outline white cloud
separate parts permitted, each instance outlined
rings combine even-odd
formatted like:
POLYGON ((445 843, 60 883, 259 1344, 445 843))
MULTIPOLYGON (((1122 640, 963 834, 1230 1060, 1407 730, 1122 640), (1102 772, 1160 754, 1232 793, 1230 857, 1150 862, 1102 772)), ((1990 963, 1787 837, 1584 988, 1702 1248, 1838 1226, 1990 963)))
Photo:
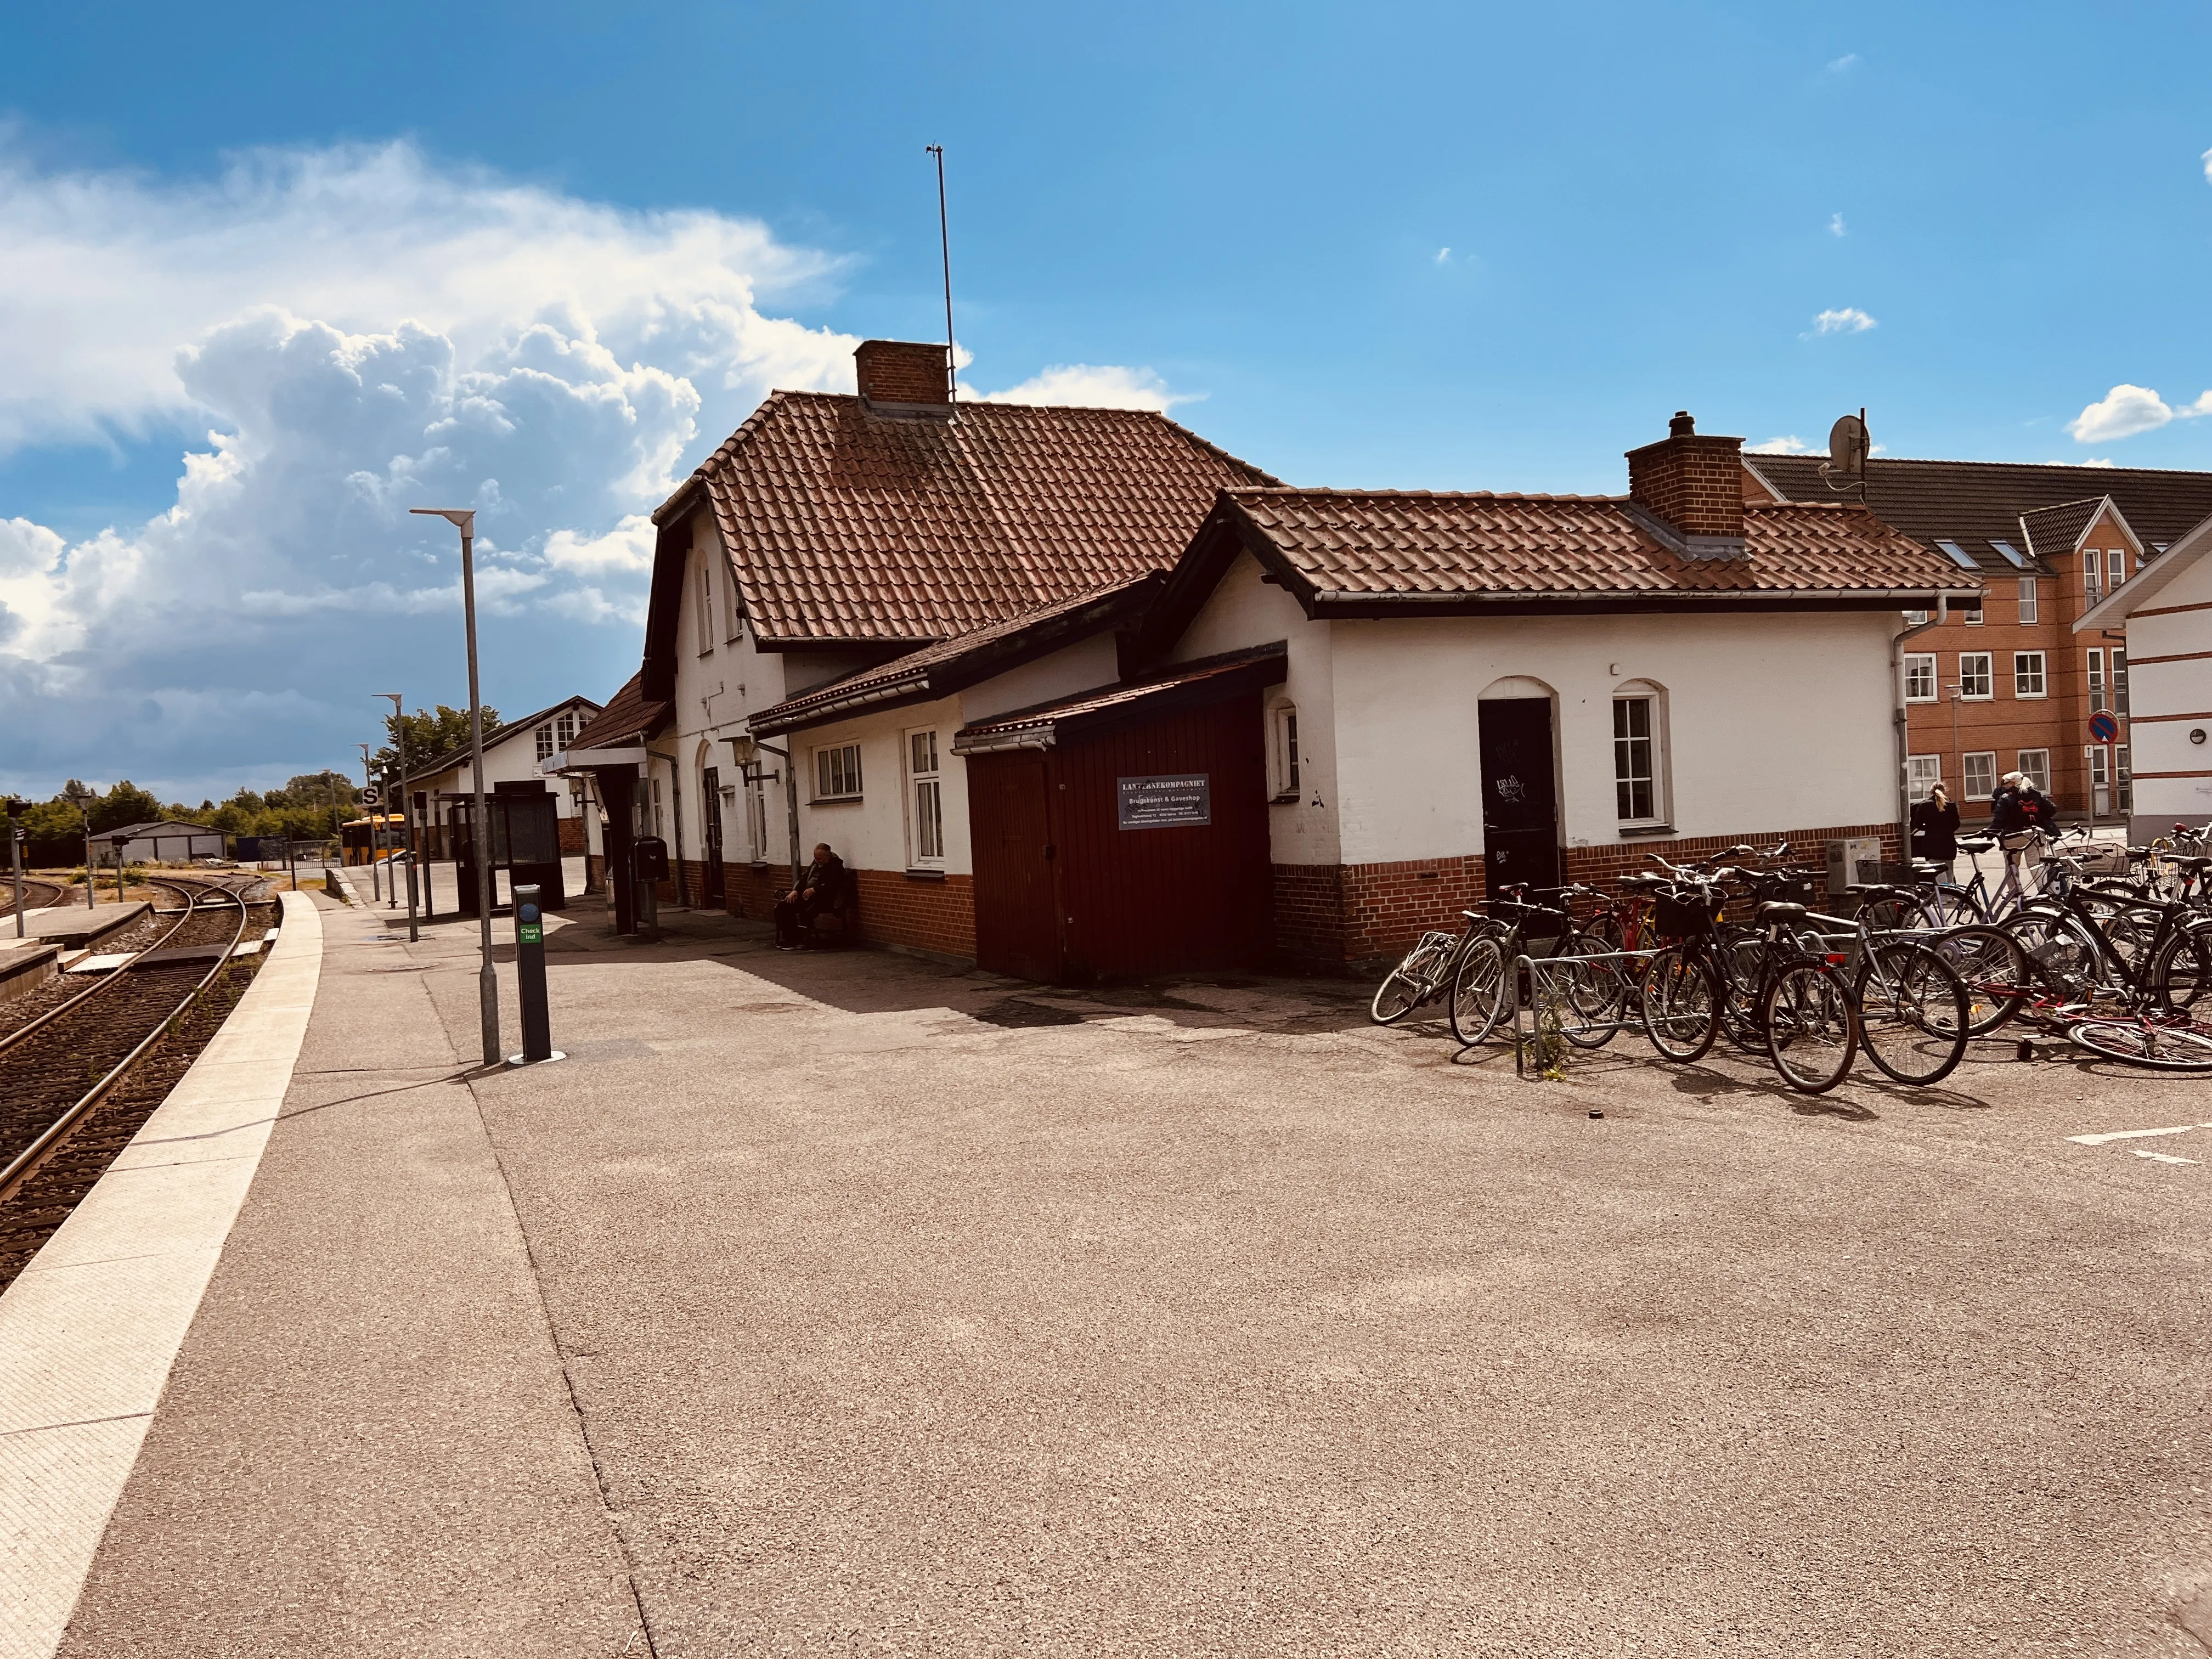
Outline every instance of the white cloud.
POLYGON ((1858 61, 1857 53, 1848 53, 1829 61, 1825 66, 1829 73, 1842 74, 1855 67, 1858 61))
POLYGON ((1171 392, 1159 376, 1149 368, 1074 364, 1048 367, 1031 379, 1001 391, 981 394, 981 402, 1148 410, 1164 413, 1177 404, 1198 400, 1200 394, 1171 392))
POLYGON ((1832 215, 1827 228, 1832 235, 1841 238, 1848 234, 1844 214, 1838 210, 1832 215))
POLYGON ((1793 454, 1805 452, 1808 447, 1802 440, 1794 434, 1773 438, 1746 447, 1745 453, 1757 454, 1793 454))
POLYGON ((2208 149, 2200 158, 2203 166, 2204 175, 2208 184, 2212 184, 2212 149, 2208 149))
POLYGON ((2154 389, 2123 382, 2112 387, 2104 398, 2087 406, 2065 428, 2078 442, 2087 444, 2119 440, 2166 425, 2174 419, 2191 419, 2212 415, 2212 390, 2201 394, 2194 403, 2169 406, 2154 389))
POLYGON ((1439 266, 1449 263, 1451 256, 1451 248, 1448 246, 1440 248, 1434 257, 1433 262, 1439 266))
POLYGON ((2118 464, 2110 459, 2101 458, 2089 459, 2079 464, 2084 466, 2094 468, 2114 468, 2118 464))
POLYGON ((1863 332, 1878 326, 1876 320, 1864 311, 1855 307, 1822 310, 1813 319, 1815 332, 1820 335, 1863 332))

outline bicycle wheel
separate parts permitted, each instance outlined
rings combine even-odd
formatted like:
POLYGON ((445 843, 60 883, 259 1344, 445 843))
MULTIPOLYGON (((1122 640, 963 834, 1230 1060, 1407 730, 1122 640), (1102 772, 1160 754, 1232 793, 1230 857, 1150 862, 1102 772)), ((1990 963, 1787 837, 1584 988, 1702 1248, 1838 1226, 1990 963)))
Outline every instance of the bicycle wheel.
POLYGON ((1815 1094, 1832 1089, 1846 1074, 1859 1037, 1858 1023, 1849 990, 1839 975, 1824 963, 1796 962, 1782 968, 1768 984, 1760 1005, 1769 1056, 1784 1080, 1799 1091, 1815 1094))
POLYGON ((1566 940, 1555 961, 1564 964, 1553 975, 1564 992, 1567 1017, 1562 1020, 1561 1033, 1571 1044, 1592 1050, 1605 1046, 1616 1035, 1626 1015, 1629 988, 1616 961, 1573 962, 1574 957, 1608 955, 1614 948, 1604 938, 1590 933, 1577 933, 1566 940))
POLYGON ((1473 942, 1462 956, 1451 980, 1448 1006, 1451 1030, 1462 1046, 1473 1046, 1485 1040, 1504 1015, 1510 990, 1510 968, 1499 939, 1486 936, 1473 942))
POLYGON ((2069 1000, 2082 1000, 2104 978, 2102 957, 2096 942, 2073 916, 2034 910, 2021 910, 1999 925, 2024 951, 2032 971, 2069 1000))
POLYGON ((2164 1006, 2170 1010, 2191 1009, 2212 986, 2212 935, 2200 928, 2173 933, 2159 947, 2144 981, 2164 1006))
POLYGON ((1389 1025, 1404 1018, 1419 1006, 1424 1000, 1422 981, 1409 974, 1402 963, 1388 975, 1376 992, 1370 1004, 1370 1018, 1377 1024, 1389 1025))
POLYGON ((1720 941, 1717 964, 1721 986, 1722 1030, 1732 1043, 1747 1054, 1757 1056, 1765 1053, 1765 1037, 1760 1010, 1759 990, 1767 959, 1768 942, 1762 935, 1748 932, 1720 941))
POLYGON ((1858 1006, 1861 1044, 1875 1066, 1893 1080, 1909 1085, 1931 1085, 1949 1075, 1962 1060, 1967 1047, 1970 1005, 1966 988, 1953 967, 1928 945, 1899 941, 1875 947, 1862 963, 1852 988, 1858 1006))
POLYGON ((2017 1015, 2032 1000, 2031 969, 2024 947, 2009 933, 1997 927, 1976 926, 1957 929, 1930 942, 1929 947, 1942 956, 1964 982, 1968 997, 1967 1036, 1972 1038, 1990 1035, 2017 1015))
POLYGON ((1682 1064, 1702 1058, 1712 1047, 1719 1030, 1719 989, 1711 966, 1700 957, 1691 956, 1679 945, 1664 948, 1650 960, 1639 989, 1638 1012, 1645 1034, 1660 1056, 1682 1064))
POLYGON ((1940 925, 1926 903, 1917 898, 1897 896, 1886 896, 1869 902, 1861 914, 1869 927, 1876 933, 1933 929, 1940 925))
POLYGON ((2212 1035, 2195 1029, 2163 1027, 2151 1022, 2111 1019, 2083 1021, 2070 1027, 2067 1035, 2074 1043, 2100 1055, 2132 1065, 2168 1071, 2197 1071, 2212 1069, 2212 1035))
POLYGON ((1934 903, 1938 914, 1938 925, 1948 927, 1986 925, 1990 920, 1985 906, 1971 888, 1944 882, 1936 889, 1934 903))

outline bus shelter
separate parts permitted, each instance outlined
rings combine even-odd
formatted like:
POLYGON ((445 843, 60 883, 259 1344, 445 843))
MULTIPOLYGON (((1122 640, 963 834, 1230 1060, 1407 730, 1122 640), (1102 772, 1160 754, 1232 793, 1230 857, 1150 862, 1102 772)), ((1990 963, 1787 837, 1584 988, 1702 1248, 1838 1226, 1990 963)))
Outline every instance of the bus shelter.
MULTIPOLYGON (((495 912, 511 902, 500 896, 500 873, 506 873, 508 895, 515 884, 536 884, 541 889, 540 905, 547 909, 566 909, 556 798, 541 784, 501 785, 484 798, 490 826, 489 849, 495 912)), ((477 852, 473 794, 448 793, 440 797, 447 805, 446 823, 457 867, 458 910, 461 915, 476 915, 478 889, 477 852)))

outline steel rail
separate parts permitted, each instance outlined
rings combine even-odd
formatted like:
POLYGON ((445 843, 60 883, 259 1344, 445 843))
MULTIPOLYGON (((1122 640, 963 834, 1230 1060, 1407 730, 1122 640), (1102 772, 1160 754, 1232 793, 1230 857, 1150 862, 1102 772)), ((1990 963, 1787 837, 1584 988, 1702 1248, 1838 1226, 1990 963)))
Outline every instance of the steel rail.
MULTIPOLYGON (((210 885, 204 890, 218 893, 237 906, 236 922, 230 939, 208 971, 142 1041, 0 1172, 0 1204, 10 1199, 49 1151, 70 1132, 166 1035, 208 988, 231 965, 237 945, 241 942, 252 908, 243 891, 210 885)), ((109 981, 119 981, 131 970, 127 966, 106 976, 109 981)), ((185 909, 186 920, 203 901, 197 897, 185 909)), ((86 999, 80 997, 62 1006, 79 1007, 86 999)), ((167 879, 156 884, 181 885, 167 879)))
MULTIPOLYGON (((180 911, 155 911, 155 915, 174 915, 178 919, 167 932, 144 951, 134 953, 134 958, 165 947, 189 921, 208 893, 220 894, 247 903, 265 902, 243 900, 243 890, 234 890, 214 882, 191 884, 173 877, 151 879, 149 885, 171 887, 185 895, 186 903, 180 911)), ((98 976, 87 989, 0 1037, 1 1055, 62 1017, 80 1008, 120 980, 124 969, 98 976)))

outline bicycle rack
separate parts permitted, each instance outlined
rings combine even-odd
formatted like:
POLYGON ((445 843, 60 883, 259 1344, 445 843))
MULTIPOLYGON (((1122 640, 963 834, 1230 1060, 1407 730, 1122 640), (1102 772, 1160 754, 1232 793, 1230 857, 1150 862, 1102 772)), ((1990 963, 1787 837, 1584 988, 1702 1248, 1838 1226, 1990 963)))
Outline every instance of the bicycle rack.
MULTIPOLYGON (((1532 1027, 1524 1027, 1523 1017, 1534 1014, 1539 973, 1549 981, 1563 964, 1582 965, 1650 959, 1658 953, 1656 950, 1596 953, 1577 953, 1534 958, 1523 952, 1514 959, 1512 1032, 1516 1078, 1527 1077, 1527 1060, 1535 1033, 1532 1027)), ((1622 1018, 1576 1026, 1579 1031, 1617 1033, 1640 1025, 1640 1019, 1628 1013, 1628 1000, 1634 991, 1632 980, 1625 988, 1622 1018)))

